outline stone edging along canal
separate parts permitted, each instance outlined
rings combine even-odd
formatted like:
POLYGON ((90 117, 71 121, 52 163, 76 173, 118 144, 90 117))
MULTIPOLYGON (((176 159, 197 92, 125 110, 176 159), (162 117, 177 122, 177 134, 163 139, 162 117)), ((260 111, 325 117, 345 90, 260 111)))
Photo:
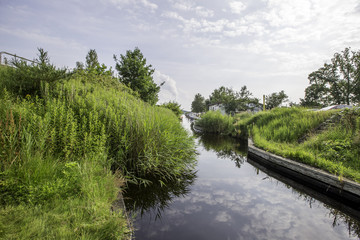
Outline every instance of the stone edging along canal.
POLYGON ((255 147, 251 139, 248 139, 248 155, 251 159, 256 161, 263 165, 267 166, 273 170, 285 175, 288 177, 300 182, 305 185, 312 188, 338 200, 345 204, 349 205, 358 210, 360 209, 360 184, 347 179, 343 179, 340 181, 338 177, 308 165, 284 158, 255 147))

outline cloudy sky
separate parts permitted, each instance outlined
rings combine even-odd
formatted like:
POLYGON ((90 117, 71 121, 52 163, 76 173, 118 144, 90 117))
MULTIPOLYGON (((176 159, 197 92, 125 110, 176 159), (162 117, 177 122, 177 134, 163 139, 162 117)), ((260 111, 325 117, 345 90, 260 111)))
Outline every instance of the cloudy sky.
POLYGON ((48 51, 52 62, 59 66, 75 67, 75 61, 85 61, 85 57, 89 49, 96 49, 100 62, 110 66, 114 66, 113 54, 119 55, 138 46, 147 60, 156 70, 154 77, 156 82, 166 81, 160 93, 160 102, 172 100, 179 102, 184 109, 189 109, 195 94, 200 93, 207 98, 213 90, 223 85, 238 90, 244 85, 257 97, 282 90, 289 95, 291 101, 298 102, 308 84, 307 75, 322 66, 324 62, 329 61, 335 52, 339 52, 350 46, 354 50, 360 50, 360 4, 359 0, 194 0, 63 0, 0 0, 0 51, 5 51, 29 58, 36 57, 38 46, 48 51))

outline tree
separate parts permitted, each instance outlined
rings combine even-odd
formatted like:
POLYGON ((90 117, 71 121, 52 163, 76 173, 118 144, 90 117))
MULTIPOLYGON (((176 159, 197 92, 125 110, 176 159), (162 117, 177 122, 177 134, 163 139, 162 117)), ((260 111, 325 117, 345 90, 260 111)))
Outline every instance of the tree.
POLYGON ((309 80, 310 86, 305 89, 305 98, 300 100, 303 106, 322 106, 334 104, 347 104, 358 103, 360 100, 360 52, 351 51, 349 47, 340 53, 335 53, 329 64, 325 63, 323 67, 311 73, 308 78, 309 80))
POLYGON ((119 60, 114 54, 114 59, 116 63, 116 69, 119 75, 119 80, 133 90, 139 93, 140 97, 143 101, 147 102, 153 105, 158 101, 158 95, 160 88, 164 83, 157 85, 153 80, 152 76, 155 70, 153 69, 151 65, 146 65, 146 60, 141 52, 139 48, 136 47, 133 52, 130 50, 126 51, 126 55, 121 54, 119 60))
POLYGON ((226 113, 229 113, 235 111, 236 109, 237 104, 236 103, 237 96, 236 95, 237 93, 231 88, 229 88, 222 86, 217 89, 214 90, 209 97, 209 104, 217 104, 221 103, 224 104, 226 113))
POLYGON ((161 105, 159 106, 172 110, 175 115, 176 115, 179 119, 182 114, 183 113, 180 107, 182 106, 178 103, 174 101, 170 101, 166 103, 164 103, 161 105))
POLYGON ((279 106, 284 102, 288 101, 288 97, 283 90, 278 93, 273 93, 269 95, 266 96, 266 107, 267 109, 271 109, 279 106))
POLYGON ((94 69, 98 66, 100 65, 98 60, 98 56, 96 50, 94 49, 90 49, 86 57, 86 63, 85 65, 86 69, 91 70, 89 69, 94 69))
POLYGON ((67 70, 66 68, 60 69, 54 65, 50 63, 50 59, 47 52, 42 49, 43 48, 38 48, 39 53, 37 59, 33 63, 29 65, 24 61, 20 61, 16 59, 11 60, 11 64, 15 67, 12 69, 9 68, 9 72, 10 76, 6 83, 7 89, 15 93, 23 96, 30 95, 34 95, 43 96, 47 91, 53 87, 55 82, 68 76, 67 70))
POLYGON ((191 105, 191 111, 194 112, 198 113, 200 112, 204 112, 206 110, 205 99, 200 93, 197 93, 195 96, 195 97, 191 105))
POLYGON ((254 98, 252 98, 252 93, 248 90, 246 86, 243 86, 238 94, 237 101, 237 110, 240 111, 245 111, 249 108, 249 104, 252 103, 256 104, 258 103, 258 99, 254 98))
POLYGON ((209 99, 208 104, 213 104, 220 103, 224 104, 226 113, 230 114, 230 113, 238 111, 244 111, 248 109, 250 103, 258 103, 258 99, 254 98, 252 98, 252 94, 251 93, 247 88, 246 86, 243 86, 239 92, 236 91, 231 88, 227 88, 227 87, 222 86, 219 88, 214 90, 210 96, 209 95, 209 99))
POLYGON ((94 49, 90 49, 86 57, 86 60, 85 65, 81 62, 76 62, 76 68, 75 72, 80 72, 84 73, 98 77, 99 76, 112 76, 113 74, 112 68, 107 69, 107 66, 104 64, 100 64, 98 60, 98 56, 96 50, 94 49))

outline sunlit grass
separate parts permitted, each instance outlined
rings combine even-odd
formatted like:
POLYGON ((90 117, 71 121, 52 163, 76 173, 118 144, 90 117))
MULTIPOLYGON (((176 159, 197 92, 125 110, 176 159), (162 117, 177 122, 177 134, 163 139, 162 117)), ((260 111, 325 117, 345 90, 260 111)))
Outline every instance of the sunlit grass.
POLYGON ((347 177, 356 181, 360 182, 360 146, 359 142, 360 124, 359 111, 349 111, 344 113, 341 121, 323 131, 319 132, 314 131, 319 125, 334 114, 339 114, 339 111, 315 112, 297 108, 291 108, 289 109, 275 109, 271 111, 260 113, 243 121, 240 120, 236 125, 240 129, 248 128, 251 136, 256 146, 270 152, 320 168, 341 177, 347 177), (299 143, 298 140, 306 135, 306 141, 299 143))
MULTIPOLYGON (((124 179, 139 184, 150 184, 154 178, 158 181, 175 180, 193 169, 195 162, 195 150, 194 141, 182 127, 177 118, 170 110, 146 104, 137 98, 132 91, 111 78, 88 79, 84 74, 51 86, 45 84, 42 98, 28 95, 23 99, 3 89, 0 95, 0 204, 0 238, 5 239, 124 239, 128 230, 123 214, 110 211, 120 189, 119 183, 124 179)), ((0 76, 0 86, 6 85, 0 76)))

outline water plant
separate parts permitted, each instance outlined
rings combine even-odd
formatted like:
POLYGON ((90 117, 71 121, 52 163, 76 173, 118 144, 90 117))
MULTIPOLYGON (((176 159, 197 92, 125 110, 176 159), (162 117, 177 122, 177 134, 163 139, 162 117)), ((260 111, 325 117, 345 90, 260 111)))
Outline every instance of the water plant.
POLYGON ((228 135, 232 133, 233 133, 234 129, 233 122, 234 124, 234 119, 229 115, 224 115, 219 111, 207 111, 201 118, 201 119, 195 122, 195 125, 201 128, 204 132, 211 133, 215 133, 224 135, 228 135))

